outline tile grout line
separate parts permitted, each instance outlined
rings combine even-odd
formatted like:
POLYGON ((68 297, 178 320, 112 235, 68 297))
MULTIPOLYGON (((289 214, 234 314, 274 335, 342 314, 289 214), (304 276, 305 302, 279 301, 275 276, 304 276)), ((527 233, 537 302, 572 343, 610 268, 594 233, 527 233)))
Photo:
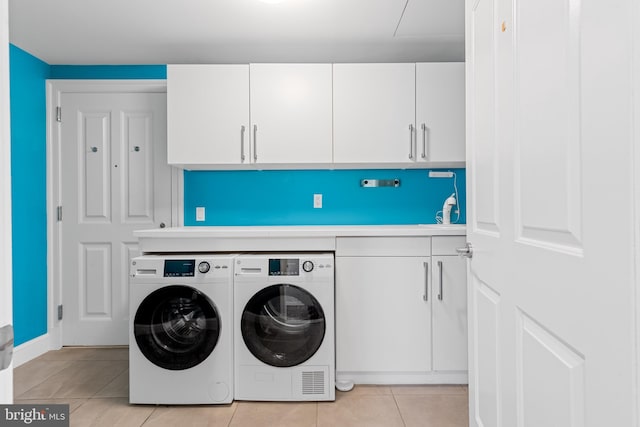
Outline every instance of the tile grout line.
POLYGON ((391 388, 391 394, 393 398, 394 402, 395 406, 396 404, 396 408, 398 411, 399 416, 400 414, 400 418, 404 427, 407 427, 407 425, 404 419, 402 412, 399 407, 399 405, 397 401, 395 393, 393 393, 393 388, 391 388))
MULTIPOLYGON (((239 404, 238 402, 236 405, 235 404, 235 409, 234 409, 231 417, 228 422, 227 427, 231 427, 231 425, 236 414, 238 410, 239 404)), ((232 406, 234 402, 236 402, 238 401, 232 400, 232 404, 231 402, 232 406)))

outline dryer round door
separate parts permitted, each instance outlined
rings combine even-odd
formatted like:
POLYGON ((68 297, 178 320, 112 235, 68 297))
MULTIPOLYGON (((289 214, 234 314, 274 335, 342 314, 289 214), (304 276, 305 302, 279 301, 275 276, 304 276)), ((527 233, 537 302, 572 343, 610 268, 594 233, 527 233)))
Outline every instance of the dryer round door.
POLYGON ((257 359, 269 365, 277 367, 289 367, 301 364, 314 355, 322 344, 325 335, 326 323, 324 312, 320 304, 312 294, 297 286, 284 284, 270 286, 261 290, 252 297, 246 305, 241 315, 241 333, 246 346, 257 359))
POLYGON ((147 359, 156 365, 169 370, 181 370, 188 369, 197 365, 206 359, 213 351, 219 338, 221 323, 218 311, 212 301, 205 295, 193 288, 182 285, 162 287, 148 295, 142 302, 136 312, 134 322, 134 334, 138 347, 147 359))

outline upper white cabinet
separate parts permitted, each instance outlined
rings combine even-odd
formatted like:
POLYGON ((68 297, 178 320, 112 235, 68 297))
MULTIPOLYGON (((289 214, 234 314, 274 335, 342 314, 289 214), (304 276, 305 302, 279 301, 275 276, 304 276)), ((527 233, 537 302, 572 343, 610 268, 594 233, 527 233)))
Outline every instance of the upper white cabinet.
POLYGON ((386 64, 333 64, 333 123, 334 163, 405 163, 413 161, 415 157, 415 64, 409 63, 386 64))
POLYGON ((416 68, 416 131, 417 161, 440 162, 465 162, 465 74, 464 63, 417 63, 416 68))
POLYGON ((168 163, 182 165, 187 168, 191 165, 201 164, 218 165, 238 165, 248 161, 249 137, 249 65, 167 65, 168 163))
POLYGON ((242 169, 379 167, 384 168, 463 167, 465 159, 464 63, 381 63, 377 64, 255 64, 233 65, 168 65, 167 70, 168 136, 168 163, 190 169, 242 169))
POLYGON ((332 163, 332 75, 331 64, 250 64, 250 96, 252 152, 252 162, 257 164, 274 163, 332 163))

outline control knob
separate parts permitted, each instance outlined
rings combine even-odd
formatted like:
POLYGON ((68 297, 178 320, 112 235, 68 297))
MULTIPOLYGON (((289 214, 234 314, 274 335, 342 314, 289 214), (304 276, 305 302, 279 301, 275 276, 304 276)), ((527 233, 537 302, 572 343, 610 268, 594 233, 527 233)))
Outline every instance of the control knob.
POLYGON ((198 271, 203 274, 209 272, 210 268, 210 264, 208 262, 204 261, 203 261, 198 264, 198 271))
POLYGON ((305 261, 302 266, 303 270, 306 272, 310 272, 314 269, 314 265, 312 261, 305 261))

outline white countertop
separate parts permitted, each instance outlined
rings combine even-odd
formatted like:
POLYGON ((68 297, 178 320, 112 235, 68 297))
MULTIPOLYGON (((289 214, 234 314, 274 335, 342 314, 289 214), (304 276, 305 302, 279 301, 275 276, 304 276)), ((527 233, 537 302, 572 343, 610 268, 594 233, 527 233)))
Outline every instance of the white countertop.
POLYGON ((152 229, 135 231, 134 235, 139 238, 233 238, 296 237, 335 237, 358 236, 422 236, 445 235, 466 235, 466 224, 453 224, 449 225, 433 224, 417 225, 331 225, 309 226, 202 226, 176 227, 160 229, 152 229))
POLYGON ((442 236, 464 236, 466 232, 466 225, 448 225, 426 224, 424 225, 332 225, 310 226, 196 226, 141 230, 133 232, 139 240, 139 250, 144 253, 173 252, 211 252, 266 251, 334 251, 337 237, 419 237, 442 236))

